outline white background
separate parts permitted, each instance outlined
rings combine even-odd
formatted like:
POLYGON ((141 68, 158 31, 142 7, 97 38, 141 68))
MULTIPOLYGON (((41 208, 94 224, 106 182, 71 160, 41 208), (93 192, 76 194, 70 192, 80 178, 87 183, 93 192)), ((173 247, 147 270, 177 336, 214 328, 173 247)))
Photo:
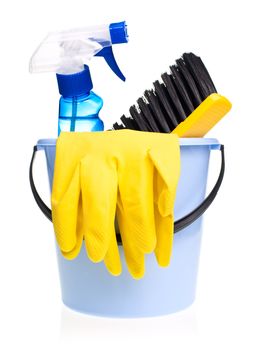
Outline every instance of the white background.
MULTIPOLYGON (((260 349, 260 298, 259 157, 259 97, 260 65, 259 34, 260 30, 259 1, 202 1, 133 1, 30 0, 16 1, 1 1, 0 85, 1 93, 1 183, 0 324, 0 348, 5 349, 97 349, 105 348, 122 349, 144 348, 185 349, 218 349, 223 348, 260 349), (205 216, 196 303, 192 307, 175 315, 153 319, 127 320, 104 319, 80 315, 65 308, 61 303, 52 227, 36 206, 29 188, 28 168, 32 147, 39 138, 56 137, 57 121, 58 93, 54 74, 30 75, 28 71, 29 58, 48 31, 80 26, 124 20, 128 21, 130 40, 129 44, 115 47, 114 51, 119 64, 127 79, 125 85, 111 73, 100 58, 91 63, 95 91, 104 98, 105 105, 102 111, 102 116, 108 126, 118 119, 154 80, 185 51, 193 51, 202 57, 220 93, 228 97, 233 103, 232 111, 208 136, 216 137, 226 146, 227 168, 223 186, 214 204, 205 216)), ((38 185, 48 201, 48 186, 43 163, 39 159, 38 185)), ((217 157, 212 165, 211 184, 217 171, 217 157)))

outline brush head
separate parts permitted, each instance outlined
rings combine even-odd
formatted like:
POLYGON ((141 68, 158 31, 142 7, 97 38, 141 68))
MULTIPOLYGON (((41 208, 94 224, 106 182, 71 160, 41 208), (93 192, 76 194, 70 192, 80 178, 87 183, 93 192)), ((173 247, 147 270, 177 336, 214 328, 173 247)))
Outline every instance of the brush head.
POLYGON ((137 100, 137 105, 130 108, 130 117, 122 116, 121 119, 122 124, 114 123, 113 129, 124 128, 146 131, 161 132, 168 133, 173 130, 182 122, 210 95, 217 92, 213 82, 201 58, 192 53, 184 53, 180 59, 176 60, 176 63, 170 67, 170 73, 161 74, 162 82, 156 81, 153 84, 155 89, 146 90, 143 97, 137 100))
POLYGON ((188 138, 186 137, 203 137, 207 133, 228 113, 232 106, 229 100, 219 94, 213 93, 204 100, 190 115, 186 120, 178 125, 172 132, 180 137, 188 138))

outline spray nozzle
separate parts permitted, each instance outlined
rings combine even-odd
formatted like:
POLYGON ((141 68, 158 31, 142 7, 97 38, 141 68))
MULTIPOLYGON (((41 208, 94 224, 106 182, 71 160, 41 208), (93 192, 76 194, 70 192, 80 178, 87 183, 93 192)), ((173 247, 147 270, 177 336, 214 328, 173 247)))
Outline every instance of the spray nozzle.
MULTIPOLYGON (((110 24, 109 28, 111 40, 112 44, 117 44, 126 43, 128 42, 128 38, 127 27, 126 23, 124 21, 122 22, 114 23, 110 24)), ((107 45, 109 46, 104 46, 100 51, 95 54, 96 57, 103 57, 111 69, 121 80, 125 81, 126 79, 122 72, 121 71, 115 59, 112 48, 112 45, 107 45)))
POLYGON ((70 74, 77 73, 83 70, 85 65, 88 65, 89 60, 94 56, 103 57, 111 69, 120 79, 125 80, 125 78, 118 66, 113 53, 112 46, 114 44, 119 44, 128 42, 127 26, 125 22, 119 22, 106 25, 102 25, 84 28, 62 31, 51 33, 44 39, 33 55, 30 61, 30 72, 34 73, 45 72, 55 72, 59 74, 70 74))

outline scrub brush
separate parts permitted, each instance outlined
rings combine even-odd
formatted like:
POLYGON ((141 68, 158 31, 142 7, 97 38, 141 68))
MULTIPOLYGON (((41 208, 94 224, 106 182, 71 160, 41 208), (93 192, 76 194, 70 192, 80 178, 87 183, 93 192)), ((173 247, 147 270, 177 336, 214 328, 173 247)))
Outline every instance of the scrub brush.
POLYGON ((225 116, 232 106, 228 99, 218 94, 213 82, 201 58, 192 53, 184 53, 180 59, 177 59, 175 65, 170 66, 170 74, 167 73, 161 74, 162 82, 158 81, 153 82, 154 89, 144 91, 144 96, 137 100, 137 104, 130 107, 130 117, 121 116, 121 124, 117 123, 113 125, 113 129, 120 129, 125 128, 137 130, 168 133, 172 132, 176 134, 180 137, 203 137, 221 119, 225 116))

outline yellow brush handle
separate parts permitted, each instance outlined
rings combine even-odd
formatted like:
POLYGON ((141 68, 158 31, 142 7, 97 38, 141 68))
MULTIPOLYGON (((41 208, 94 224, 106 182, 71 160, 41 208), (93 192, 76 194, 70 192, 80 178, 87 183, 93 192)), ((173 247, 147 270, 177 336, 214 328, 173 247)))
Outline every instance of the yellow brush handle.
POLYGON ((213 93, 204 100, 187 118, 174 129, 172 133, 176 134, 180 137, 203 137, 211 129, 228 113, 232 106, 231 102, 226 98, 216 93, 213 93))

